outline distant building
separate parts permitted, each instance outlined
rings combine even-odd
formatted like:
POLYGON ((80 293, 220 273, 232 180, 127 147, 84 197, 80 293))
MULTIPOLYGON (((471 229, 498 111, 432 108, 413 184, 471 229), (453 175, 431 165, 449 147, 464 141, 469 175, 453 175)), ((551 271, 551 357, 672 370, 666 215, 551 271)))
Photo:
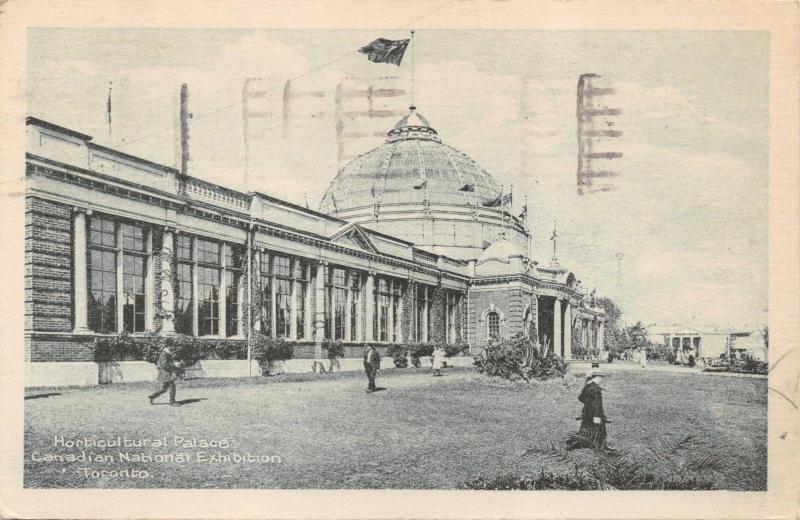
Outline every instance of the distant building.
POLYGON ((583 347, 603 349, 604 312, 587 297, 575 275, 556 261, 542 267, 527 255, 526 219, 510 215, 503 206, 483 204, 502 196, 497 180, 464 154, 444 144, 425 119, 412 109, 388 134, 385 144, 354 159, 340 170, 323 199, 321 213, 257 192, 244 193, 182 174, 177 170, 95 144, 90 136, 31 117, 27 119, 25 351, 28 385, 97 384, 99 369, 94 357, 94 339, 128 333, 184 334, 215 342, 246 342, 252 331, 291 342, 295 353, 287 368, 305 372, 323 357, 322 344, 327 340, 344 342, 346 354, 341 366, 355 369, 365 343, 376 344, 383 355, 391 344, 404 342, 465 343, 475 355, 491 340, 535 332, 557 352, 569 360, 574 335, 583 347))
POLYGON ((690 354, 696 359, 705 358, 718 358, 722 356, 740 355, 747 353, 757 359, 767 361, 767 352, 764 345, 763 336, 760 332, 746 332, 717 329, 713 327, 688 327, 680 325, 661 326, 657 325, 647 326, 648 338, 652 343, 667 346, 683 364, 687 362, 690 354))

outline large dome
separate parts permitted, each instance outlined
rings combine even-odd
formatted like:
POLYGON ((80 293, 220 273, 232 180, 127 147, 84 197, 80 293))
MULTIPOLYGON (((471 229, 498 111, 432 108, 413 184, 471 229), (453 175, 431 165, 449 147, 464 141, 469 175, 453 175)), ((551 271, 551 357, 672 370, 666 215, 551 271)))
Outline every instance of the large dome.
POLYGON ((507 216, 504 221, 501 207, 487 207, 483 205, 501 196, 501 186, 491 175, 467 155, 443 142, 425 117, 412 108, 389 132, 383 144, 355 158, 341 169, 331 183, 320 204, 321 211, 405 239, 434 252, 458 258, 478 258, 486 244, 494 242, 504 231, 514 231, 511 237, 521 248, 525 243, 524 229, 516 218, 507 216))

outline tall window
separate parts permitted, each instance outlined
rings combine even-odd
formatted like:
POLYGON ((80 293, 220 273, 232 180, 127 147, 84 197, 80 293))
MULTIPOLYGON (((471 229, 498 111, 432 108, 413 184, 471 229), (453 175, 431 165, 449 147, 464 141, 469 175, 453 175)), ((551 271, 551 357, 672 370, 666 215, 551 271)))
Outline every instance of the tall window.
POLYGON ((226 294, 225 306, 226 304, 226 336, 236 336, 240 335, 239 325, 240 326, 239 314, 240 306, 240 286, 244 253, 243 248, 234 245, 224 244, 225 260, 226 294))
POLYGON ((384 278, 378 278, 375 288, 375 307, 376 311, 374 315, 374 325, 376 333, 376 337, 378 341, 388 341, 389 311, 391 303, 390 282, 384 278))
POLYGON ((220 243, 197 238, 198 296, 198 331, 200 336, 219 334, 220 272, 220 243))
POLYGON ((258 323, 261 332, 268 337, 272 335, 271 322, 272 311, 271 292, 272 282, 270 256, 269 252, 261 252, 259 256, 259 293, 260 299, 258 323))
POLYGON ((145 328, 145 273, 147 254, 144 236, 144 230, 141 226, 130 224, 121 224, 123 260, 123 331, 128 332, 144 332, 145 328))
POLYGON ((341 340, 345 339, 346 316, 348 290, 347 277, 347 270, 339 268, 331 268, 331 302, 334 319, 333 336, 333 340, 341 340))
POLYGON ((494 340, 499 340, 500 336, 500 321, 499 314, 496 312, 492 311, 487 314, 488 338, 494 340))
POLYGON ((296 336, 298 340, 305 338, 305 301, 307 292, 309 264, 303 260, 295 260, 293 270, 293 277, 295 286, 296 300, 296 336))
POLYGON ((108 333, 116 331, 116 252, 117 244, 115 222, 101 217, 92 216, 90 220, 89 253, 89 272, 90 288, 88 301, 89 307, 88 312, 89 326, 93 331, 101 333, 108 333))
POLYGON ((276 315, 276 337, 281 338, 290 338, 291 302, 291 284, 292 280, 291 259, 288 257, 275 255, 273 259, 274 261, 274 267, 276 303, 275 307, 276 315))
POLYGON ((350 340, 357 340, 357 325, 360 314, 359 312, 360 276, 358 272, 336 267, 330 267, 328 271, 325 308, 325 328, 326 338, 336 340, 347 340, 349 335, 350 340))
POLYGON ((175 311, 174 324, 176 332, 189 335, 193 335, 193 308, 192 310, 193 286, 192 278, 193 266, 192 237, 183 235, 177 235, 175 240, 176 248, 176 286, 175 311))

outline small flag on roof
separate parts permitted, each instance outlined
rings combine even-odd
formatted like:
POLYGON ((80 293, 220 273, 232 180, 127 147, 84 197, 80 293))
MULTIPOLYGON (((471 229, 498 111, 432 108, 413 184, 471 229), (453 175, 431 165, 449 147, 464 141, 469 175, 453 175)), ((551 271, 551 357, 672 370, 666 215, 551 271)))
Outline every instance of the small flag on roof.
POLYGON ((400 66, 402 59, 411 39, 395 40, 390 40, 379 38, 359 49, 359 53, 367 54, 369 61, 377 63, 391 63, 400 66))
POLYGON ((499 196, 493 199, 483 201, 482 204, 485 207, 497 207, 501 206, 502 202, 502 198, 503 197, 499 196))

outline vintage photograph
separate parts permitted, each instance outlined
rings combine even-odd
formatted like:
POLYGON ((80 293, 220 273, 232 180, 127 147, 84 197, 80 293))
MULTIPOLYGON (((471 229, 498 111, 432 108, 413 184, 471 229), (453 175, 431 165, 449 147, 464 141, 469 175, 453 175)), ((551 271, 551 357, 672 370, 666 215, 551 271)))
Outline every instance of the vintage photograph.
POLYGON ((424 17, 406 27, 343 29, 299 28, 29 27, 26 38, 25 222, 12 223, 25 238, 24 488, 29 489, 334 489, 655 491, 768 491, 768 396, 798 404, 786 392, 770 392, 769 223, 770 36, 768 31, 423 29, 424 17))

